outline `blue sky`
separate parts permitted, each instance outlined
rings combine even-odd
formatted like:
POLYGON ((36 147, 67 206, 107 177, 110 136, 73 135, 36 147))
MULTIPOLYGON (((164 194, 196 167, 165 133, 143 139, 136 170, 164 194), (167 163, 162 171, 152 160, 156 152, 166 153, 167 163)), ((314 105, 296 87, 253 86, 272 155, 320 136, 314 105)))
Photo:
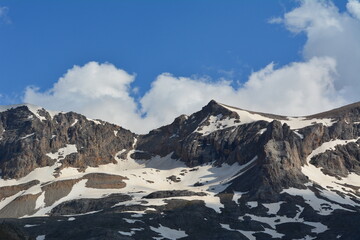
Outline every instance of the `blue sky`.
MULTIPOLYGON (((349 64, 341 63, 341 59, 348 58, 354 49, 341 53, 332 53, 333 46, 316 48, 326 42, 339 38, 337 49, 350 37, 346 34, 358 26, 358 1, 293 1, 283 0, 273 1, 195 0, 97 1, 93 0, 63 1, 33 1, 0 1, 0 105, 13 104, 25 101, 56 110, 72 110, 134 128, 125 118, 108 116, 116 110, 134 113, 131 119, 140 117, 136 125, 157 126, 167 122, 178 114, 196 110, 211 98, 216 98, 229 104, 252 109, 283 114, 307 114, 357 100, 355 94, 347 93, 356 79, 346 80, 345 67, 349 64), (310 96, 303 92, 293 93, 300 98, 291 105, 279 108, 279 102, 285 102, 293 89, 282 89, 279 78, 296 79, 289 86, 294 86, 305 80, 296 78, 304 72, 310 76, 318 77, 320 81, 304 82, 300 85, 333 86, 325 88, 326 96, 319 95, 320 89, 310 96), (259 82, 264 86, 266 81, 272 81, 266 89, 284 97, 273 101, 274 106, 262 103, 271 101, 271 96, 250 102, 249 98, 264 95, 261 91, 240 92, 249 88, 258 88, 259 82), (346 31, 341 30, 335 37, 330 34, 336 24, 323 31, 323 24, 334 18, 346 31), (168 90, 174 86, 184 93, 175 100, 170 97, 177 95, 168 90), (82 85, 90 92, 94 92, 91 98, 79 90, 82 85), (70 92, 79 98, 57 104, 63 99, 69 99, 70 92), (219 89, 219 96, 212 90, 201 91, 200 89, 219 89), (115 81, 104 80, 111 73, 115 81), (110 109, 106 113, 102 111, 104 104, 110 109), (98 94, 95 90, 103 87, 104 91, 98 94), (225 98, 234 93, 233 101, 225 98), (307 102, 301 104, 301 99, 311 99, 307 102), (147 117, 150 124, 141 123, 147 117), (93 100, 100 106, 95 110, 93 100), (326 83, 321 82, 323 78, 329 79, 326 83), (153 110, 156 106, 163 111, 153 110), (240 96, 248 96, 247 101, 240 96), (200 90, 190 93, 196 88, 200 90), (186 103, 178 103, 179 99, 186 103), (122 105, 131 106, 126 109, 122 105), (95 95, 100 97, 94 100, 95 95)), ((349 45, 358 52, 359 45, 350 41, 349 45)), ((357 39, 357 32, 350 39, 357 39)))
POLYGON ((282 64, 299 59, 299 53, 304 40, 304 36, 294 36, 282 27, 268 24, 267 20, 274 16, 279 16, 294 5, 292 1, 189 1, 84 1, 0 1, 0 5, 8 7, 8 17, 12 23, 0 25, 0 78, 2 82, 2 94, 20 94, 27 85, 34 85, 47 89, 73 65, 82 65, 90 61, 109 62, 129 72, 137 74, 137 80, 134 84, 144 93, 156 76, 164 72, 170 72, 177 76, 206 75, 216 79, 223 76, 230 77, 228 73, 233 72, 233 79, 244 81, 251 70, 260 68, 272 61, 282 64))

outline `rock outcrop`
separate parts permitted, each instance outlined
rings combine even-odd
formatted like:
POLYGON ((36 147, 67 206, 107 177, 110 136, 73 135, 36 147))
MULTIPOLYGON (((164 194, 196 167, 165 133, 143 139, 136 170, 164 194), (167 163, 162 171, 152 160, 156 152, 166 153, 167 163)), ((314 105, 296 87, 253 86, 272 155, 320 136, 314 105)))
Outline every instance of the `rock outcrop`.
POLYGON ((94 167, 104 164, 114 162, 114 155, 119 151, 123 149, 131 149, 134 142, 135 134, 118 126, 97 120, 91 120, 81 115, 72 112, 66 113, 61 113, 51 116, 48 112, 43 109, 37 109, 34 111, 32 106, 25 105, 14 108, 8 110, 0 113, 0 161, 1 177, 6 179, 23 177, 35 169, 40 167, 51 166, 57 161, 49 157, 47 153, 54 153, 68 144, 72 144, 76 145, 77 152, 69 155, 60 160, 62 164, 61 168, 68 167, 75 167, 82 170, 88 167, 94 167))

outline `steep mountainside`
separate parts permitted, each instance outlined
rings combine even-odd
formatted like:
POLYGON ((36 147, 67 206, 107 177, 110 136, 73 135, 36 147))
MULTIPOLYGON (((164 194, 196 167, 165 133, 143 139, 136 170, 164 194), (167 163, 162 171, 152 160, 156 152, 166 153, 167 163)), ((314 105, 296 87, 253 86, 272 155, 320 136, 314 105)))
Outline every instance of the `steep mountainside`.
POLYGON ((189 116, 182 115, 169 125, 154 130, 145 135, 138 135, 115 125, 98 120, 92 120, 75 113, 53 113, 31 105, 6 106, 0 110, 0 218, 6 218, 6 229, 18 229, 34 239, 200 239, 360 239, 357 223, 360 219, 360 103, 306 117, 288 117, 247 111, 211 101, 199 111, 189 116))

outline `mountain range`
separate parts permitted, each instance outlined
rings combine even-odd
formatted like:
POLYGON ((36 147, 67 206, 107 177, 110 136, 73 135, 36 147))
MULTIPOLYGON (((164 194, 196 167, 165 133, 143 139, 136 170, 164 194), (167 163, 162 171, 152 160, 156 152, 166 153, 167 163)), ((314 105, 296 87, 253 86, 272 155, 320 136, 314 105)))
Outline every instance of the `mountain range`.
POLYGON ((36 240, 67 239, 258 239, 360 239, 360 103, 356 103, 326 112, 304 117, 290 117, 249 111, 226 105, 212 100, 199 111, 189 115, 181 115, 170 124, 140 135, 116 125, 100 120, 94 120, 73 112, 53 112, 33 105, 27 104, 0 107, 0 239, 32 239, 36 240))

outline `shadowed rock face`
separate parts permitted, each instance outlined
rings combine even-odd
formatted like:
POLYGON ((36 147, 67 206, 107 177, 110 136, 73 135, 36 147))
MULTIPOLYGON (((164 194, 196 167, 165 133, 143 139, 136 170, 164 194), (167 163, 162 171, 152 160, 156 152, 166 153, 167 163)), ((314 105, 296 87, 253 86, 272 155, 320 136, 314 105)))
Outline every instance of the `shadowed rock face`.
MULTIPOLYGON (((256 113, 262 116, 274 118, 271 122, 263 121, 257 121, 247 124, 217 130, 209 134, 201 134, 196 131, 209 124, 209 116, 221 116, 219 120, 230 118, 241 121, 241 116, 214 101, 212 101, 200 111, 188 117, 180 116, 171 124, 152 131, 148 134, 139 137, 136 148, 142 151, 140 159, 146 155, 150 157, 156 155, 165 156, 173 152, 173 159, 180 159, 191 167, 213 161, 219 165, 223 163, 232 164, 236 162, 245 164, 257 156, 256 166, 253 170, 242 176, 234 182, 239 182, 238 190, 249 192, 257 198, 274 200, 278 198, 278 194, 282 189, 291 187, 302 188, 308 180, 301 171, 301 167, 305 164, 308 155, 322 144, 333 139, 354 139, 360 136, 360 124, 355 123, 360 121, 360 104, 355 104, 331 111, 308 117, 303 119, 322 118, 331 118, 334 123, 328 127, 320 123, 314 123, 294 131, 286 123, 282 124, 280 120, 286 120, 286 117, 267 114, 256 113)), ((312 162, 317 166, 322 167, 325 173, 340 176, 346 176, 350 172, 359 172, 359 144, 353 144, 339 147, 334 150, 317 156, 312 162), (334 159, 334 161, 330 160, 328 155, 334 159)), ((232 187, 237 190, 237 183, 232 187)))
POLYGON ((160 191, 154 192, 148 195, 143 197, 143 198, 147 199, 158 198, 165 198, 181 196, 206 196, 207 194, 203 192, 195 192, 184 190, 169 190, 167 191, 160 191))
POLYGON ((9 240, 35 240, 35 238, 31 238, 20 229, 19 227, 14 224, 4 222, 0 224, 0 239, 9 240))
POLYGON ((360 150, 358 146, 360 140, 355 143, 351 142, 346 145, 335 146, 335 150, 331 151, 329 150, 312 158, 310 163, 318 167, 322 167, 324 173, 334 176, 345 177, 347 176, 349 172, 354 172, 360 175, 360 150))
POLYGON ((129 196, 124 194, 112 194, 106 197, 98 199, 80 199, 68 201, 60 204, 51 210, 50 216, 57 216, 77 214, 81 214, 96 211, 106 210, 121 202, 127 201, 133 199, 129 196))

